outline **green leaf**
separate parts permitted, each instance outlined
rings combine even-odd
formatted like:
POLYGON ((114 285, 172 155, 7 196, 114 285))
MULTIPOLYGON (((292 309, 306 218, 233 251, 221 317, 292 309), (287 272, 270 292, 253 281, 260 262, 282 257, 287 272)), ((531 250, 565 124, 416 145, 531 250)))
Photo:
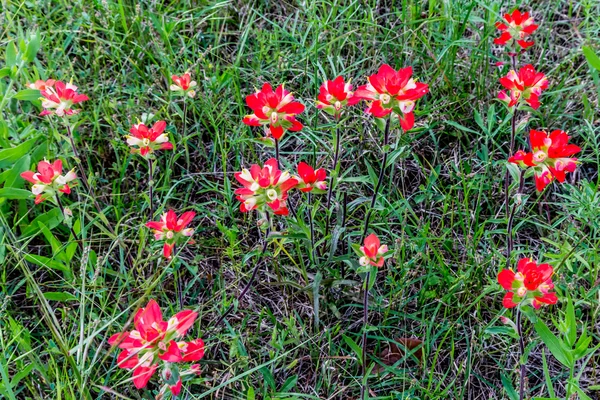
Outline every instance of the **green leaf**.
POLYGON ((32 192, 28 190, 9 187, 5 187, 0 189, 0 198, 4 198, 12 200, 23 199, 28 199, 32 197, 32 192))
POLYGON ((253 388, 251 387, 249 387, 247 393, 247 400, 255 400, 255 392, 253 388))
POLYGON ((280 392, 288 392, 292 390, 295 386, 296 385, 298 380, 298 377, 299 376, 295 375, 290 377, 285 381, 280 390, 280 392))
POLYGON ((41 95, 39 90, 35 89, 25 89, 16 93, 13 97, 14 98, 18 100, 32 101, 39 100, 39 99, 41 95))
POLYGON ((12 148, 4 149, 0 150, 0 168, 5 168, 12 165, 31 150, 32 147, 34 146, 37 139, 35 138, 24 142, 17 146, 12 148))
POLYGON ((17 59, 17 49, 14 43, 10 41, 7 45, 5 53, 5 61, 7 66, 10 67, 16 65, 17 59))
POLYGON ((71 273, 70 269, 62 263, 59 262, 50 258, 38 255, 26 254, 24 258, 27 261, 32 263, 43 267, 47 267, 67 273, 71 273))
POLYGON ((40 221, 49 229, 53 229, 59 225, 63 221, 63 216, 59 208, 53 208, 53 209, 45 213, 38 216, 23 230, 22 235, 24 237, 40 234, 39 223, 40 221))
POLYGON ((553 355, 560 363, 569 368, 573 367, 573 357, 569 350, 566 349, 564 344, 557 336, 553 334, 541 319, 538 319, 534 326, 537 333, 553 355))
POLYGON ((10 75, 10 69, 9 67, 5 67, 1 69, 0 70, 0 79, 10 75))
POLYGON ((548 392, 548 393, 551 397, 555 397, 555 394, 550 374, 544 349, 542 349, 542 353, 543 371, 547 388, 548 392))
POLYGON ((41 41, 40 37, 39 32, 38 33, 32 34, 28 43, 27 43, 24 60, 28 62, 32 62, 35 58, 41 46, 41 41))
POLYGON ((69 301, 78 301, 77 297, 69 293, 65 292, 45 292, 43 295, 47 300, 64 302, 69 301))
POLYGON ((565 317, 566 327, 567 328, 565 338, 566 336, 567 344, 570 349, 575 343, 577 339, 577 323, 573 303, 571 298, 569 297, 567 305, 566 313, 565 317))
POLYGON ((343 339, 346 343, 354 352, 359 363, 360 364, 362 365, 362 349, 353 339, 348 336, 343 334, 342 337, 343 339))
POLYGON ((512 383, 505 374, 501 374, 501 380, 504 388, 510 400, 518 400, 519 396, 516 391, 512 383))
POLYGON ((29 155, 25 155, 18 160, 11 169, 7 171, 4 187, 7 188, 22 188, 24 181, 20 176, 20 174, 28 170, 31 162, 29 155))
POLYGON ((583 53, 589 64, 592 67, 599 71, 600 71, 600 59, 591 48, 592 47, 586 46, 582 46, 583 53))

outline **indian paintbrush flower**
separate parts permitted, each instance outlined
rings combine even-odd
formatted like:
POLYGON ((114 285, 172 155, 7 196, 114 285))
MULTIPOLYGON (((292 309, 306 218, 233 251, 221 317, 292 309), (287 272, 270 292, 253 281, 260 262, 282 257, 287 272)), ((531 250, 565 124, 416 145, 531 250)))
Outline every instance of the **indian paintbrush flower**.
POLYGON ((327 189, 326 174, 325 169, 321 168, 315 170, 305 162, 300 162, 297 168, 298 172, 298 176, 293 176, 298 182, 297 188, 303 192, 310 192, 316 189, 315 192, 323 192, 327 189))
POLYGON ((293 131, 300 131, 304 126, 296 120, 296 116, 304 111, 305 106, 299 102, 295 101, 293 95, 289 92, 281 84, 274 92, 270 83, 265 83, 262 88, 253 94, 246 97, 246 104, 255 112, 250 115, 246 115, 243 119, 244 124, 251 126, 259 126, 264 125, 269 127, 269 132, 274 138, 278 140, 282 137, 286 130, 293 131))
POLYGON ((255 209, 265 213, 268 209, 264 206, 266 205, 277 215, 288 215, 289 212, 286 204, 287 192, 292 188, 298 184, 298 180, 290 176, 289 172, 279 170, 276 158, 271 158, 266 162, 262 168, 256 164, 252 165, 250 169, 244 169, 240 172, 236 172, 234 176, 243 187, 236 190, 237 199, 241 202, 240 209, 243 212, 248 212, 255 209))
POLYGON ((525 39, 535 31, 539 27, 534 22, 533 16, 531 18, 528 12, 521 13, 519 10, 514 10, 512 14, 504 14, 504 22, 497 22, 496 27, 502 32, 500 37, 494 39, 494 43, 500 45, 510 45, 513 40, 521 47, 524 49, 531 47, 535 42, 526 40, 525 39))
MULTIPOLYGON (((107 341, 111 345, 117 345, 122 350, 117 359, 118 367, 126 369, 133 369, 133 382, 136 388, 140 389, 145 387, 159 366, 160 362, 164 361, 165 369, 163 374, 172 378, 171 363, 191 362, 200 360, 204 355, 204 344, 201 338, 190 342, 180 341, 185 335, 194 322, 198 315, 195 311, 185 310, 178 313, 167 321, 164 321, 160 308, 155 300, 150 300, 147 306, 138 310, 134 318, 134 330, 115 334, 107 341), (193 341, 194 345, 190 346, 193 341)), ((173 382, 170 387, 173 393, 181 389, 181 382, 173 382)))
POLYGON ((521 303, 526 304, 530 303, 534 308, 538 309, 544 304, 555 304, 558 300, 556 294, 550 291, 555 287, 552 281, 553 269, 549 264, 538 264, 530 258, 522 258, 518 263, 517 268, 517 272, 507 269, 502 270, 498 276, 498 282, 504 289, 508 291, 503 298, 503 305, 507 308, 512 308, 521 303))
POLYGON ((406 131, 410 130, 414 125, 414 109, 416 101, 428 93, 429 89, 427 84, 415 81, 412 77, 413 69, 410 67, 403 68, 397 71, 387 64, 383 64, 379 69, 377 73, 368 77, 369 83, 358 88, 354 94, 355 97, 363 99, 367 101, 369 105, 366 111, 375 117, 380 118, 384 117, 393 112, 398 115, 402 129, 406 131))
POLYGON ((32 183, 32 193, 36 195, 35 204, 38 204, 45 200, 61 193, 70 194, 71 190, 69 183, 77 178, 74 169, 69 171, 65 175, 61 175, 62 171, 62 160, 57 160, 52 163, 45 160, 38 163, 37 172, 27 171, 20 174, 22 178, 32 183))
POLYGON ((146 223, 146 227, 154 230, 154 238, 158 241, 164 241, 163 254, 165 258, 170 258, 172 254, 174 246, 182 239, 190 237, 194 234, 194 228, 187 228, 195 216, 195 212, 191 211, 185 212, 179 218, 173 210, 170 210, 162 215, 160 221, 151 221, 146 223))
POLYGON ((192 81, 190 73, 186 72, 186 73, 180 76, 174 75, 173 74, 171 78, 173 82, 170 86, 171 91, 181 95, 186 95, 191 98, 195 97, 196 93, 194 89, 197 85, 197 81, 192 81))
POLYGON ((565 181, 567 172, 574 172, 577 165, 577 158, 570 157, 582 150, 576 145, 568 143, 570 137, 566 132, 559 130, 555 130, 548 134, 544 131, 530 130, 530 139, 532 151, 528 153, 522 150, 520 150, 508 159, 509 162, 516 164, 523 168, 533 168, 537 191, 541 191, 550 183, 555 179, 562 183, 565 181))
POLYGON ((512 107, 518 104, 521 99, 528 103, 534 110, 540 107, 539 97, 543 91, 548 87, 548 81, 543 72, 536 72, 532 64, 528 64, 519 69, 518 73, 512 70, 504 77, 500 78, 500 83, 510 92, 500 91, 497 97, 508 104, 508 107, 512 107))
POLYGON ((317 103, 317 108, 321 109, 329 114, 334 116, 339 119, 342 109, 347 106, 351 106, 357 104, 361 99, 355 96, 350 83, 345 83, 342 76, 339 76, 332 81, 330 80, 325 81, 320 87, 317 103))
POLYGON ((61 117, 77 114, 80 110, 72 109, 73 105, 89 100, 88 96, 77 92, 78 87, 70 83, 65 83, 61 81, 50 80, 46 81, 37 81, 33 84, 33 88, 40 90, 43 110, 39 116, 54 115, 61 117))
POLYGON ((144 157, 152 154, 157 150, 169 150, 173 149, 173 144, 169 142, 169 138, 164 132, 166 125, 166 121, 158 121, 151 127, 146 126, 144 123, 138 121, 130 130, 130 135, 126 135, 127 144, 131 147, 131 153, 138 153, 144 157))
POLYGON ((360 247, 360 252, 361 256, 359 261, 360 265, 364 267, 369 265, 379 267, 383 266, 384 262, 384 255, 388 250, 388 245, 381 245, 379 238, 375 234, 371 234, 365 238, 363 246, 360 247))

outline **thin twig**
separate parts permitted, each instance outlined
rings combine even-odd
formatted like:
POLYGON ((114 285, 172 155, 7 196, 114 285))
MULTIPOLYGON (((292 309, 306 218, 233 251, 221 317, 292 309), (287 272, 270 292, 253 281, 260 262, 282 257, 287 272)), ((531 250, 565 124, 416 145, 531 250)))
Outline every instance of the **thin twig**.
POLYGON ((513 230, 514 218, 516 213, 516 209, 520 202, 520 195, 522 194, 524 183, 524 170, 520 172, 519 185, 517 192, 517 199, 510 210, 508 217, 507 230, 507 245, 506 268, 510 269, 512 258, 513 244, 514 246, 513 235, 513 230))
POLYGON ((363 321, 362 344, 362 379, 361 394, 360 399, 364 400, 368 388, 367 377, 367 335, 368 313, 368 297, 369 289, 370 271, 367 271, 365 279, 365 284, 363 294, 363 321))
POLYGON ((522 400, 525 398, 525 387, 526 365, 525 360, 523 360, 525 352, 525 348, 523 335, 522 328, 522 315, 520 307, 517 309, 516 324, 517 328, 517 332, 519 336, 519 343, 520 357, 519 356, 520 371, 519 399, 522 400))
POLYGON ((383 156, 380 170, 378 180, 374 189, 369 209, 366 215, 365 220, 364 226, 361 238, 359 244, 363 242, 366 236, 369 226, 370 218, 374 208, 377 198, 379 190, 381 186, 386 168, 387 161, 389 150, 388 151, 389 136, 391 121, 391 117, 386 120, 384 139, 384 152, 383 156))

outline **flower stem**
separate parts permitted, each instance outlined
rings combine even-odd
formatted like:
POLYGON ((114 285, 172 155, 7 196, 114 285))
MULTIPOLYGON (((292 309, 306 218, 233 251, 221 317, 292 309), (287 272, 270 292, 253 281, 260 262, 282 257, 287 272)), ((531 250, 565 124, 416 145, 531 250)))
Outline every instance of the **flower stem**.
MULTIPOLYGON (((182 138, 185 137, 186 133, 187 125, 187 101, 186 97, 184 97, 183 104, 183 125, 182 138)), ((186 159, 187 169, 189 173, 190 167, 190 159, 189 150, 186 142, 185 148, 186 154, 186 159)))
MULTIPOLYGON (((508 215, 507 232, 507 245, 506 268, 510 269, 512 258, 513 244, 514 246, 513 237, 513 230, 514 218, 516 213, 516 209, 520 202, 520 199, 517 199, 514 203, 508 215)), ((524 181, 524 169, 520 174, 518 191, 517 192, 517 197, 519 197, 523 191, 524 181)))
POLYGON ((153 217, 153 184, 154 186, 153 177, 153 162, 151 158, 147 158, 149 174, 149 180, 148 184, 149 188, 149 197, 150 221, 153 217))
POLYGON ((333 175, 335 171, 337 177, 339 158, 340 145, 341 137, 341 131, 339 122, 336 129, 334 159, 332 169, 330 183, 328 189, 326 204, 327 216, 327 220, 325 228, 325 235, 326 237, 329 233, 331 216, 330 209, 331 200, 333 191, 334 179, 333 175))
POLYGON ((278 139, 274 139, 275 143, 275 159, 276 157, 277 165, 278 169, 280 169, 280 156, 279 141, 278 139))
POLYGON ((365 220, 364 226, 361 238, 359 244, 363 242, 366 236, 369 226, 370 218, 374 208, 377 199, 378 193, 382 183, 386 167, 389 150, 387 149, 389 141, 389 137, 391 121, 391 117, 386 120, 384 139, 384 152, 383 156, 380 170, 378 178, 371 200, 370 207, 366 215, 365 220))
MULTIPOLYGON (((72 225, 69 225, 69 227, 70 231, 73 236, 73 240, 75 240, 83 255, 84 251, 84 247, 82 242, 78 240, 77 241, 77 236, 72 225)), ((55 197, 58 206, 61 211, 64 219, 65 217, 65 209, 60 200, 60 198, 58 194, 56 194, 55 197)))
POLYGON ((312 194, 310 191, 308 194, 308 206, 307 210, 310 229, 311 251, 313 260, 312 260, 316 265, 317 259, 315 245, 314 223, 312 213, 313 209, 312 194))
POLYGON ((365 400, 368 389, 367 378, 367 335, 368 313, 368 300, 369 288, 370 272, 366 272, 365 283, 363 293, 363 312, 362 347, 362 379, 361 394, 360 399, 365 400))
POLYGON ((520 375, 519 396, 519 400, 523 400, 525 397, 525 388, 526 364, 523 359, 525 352, 525 348, 523 335, 522 328, 522 316, 521 309, 518 307, 517 312, 516 320, 517 332, 519 336, 519 346, 520 356, 519 360, 520 368, 520 375))

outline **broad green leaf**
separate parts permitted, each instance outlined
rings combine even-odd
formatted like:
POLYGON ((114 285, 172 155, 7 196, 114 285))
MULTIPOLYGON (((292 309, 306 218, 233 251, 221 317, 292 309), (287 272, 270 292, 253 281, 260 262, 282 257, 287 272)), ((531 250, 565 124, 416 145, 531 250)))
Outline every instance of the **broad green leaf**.
POLYGON ((574 345, 577 339, 577 323, 573 303, 571 298, 569 297, 567 305, 566 313, 565 317, 566 327, 567 328, 566 335, 567 343, 570 349, 574 345))
POLYGON ((5 67, 1 69, 0 70, 0 79, 10 75, 10 69, 9 67, 5 67))
POLYGON ((31 162, 30 155, 26 155, 21 157, 7 173, 6 177, 4 181, 5 182, 4 187, 7 188, 23 188, 24 180, 20 176, 20 174, 28 170, 31 162))
POLYGON ((343 334, 342 337, 343 339, 349 347, 353 350, 356 355, 357 360, 362 366, 362 349, 353 339, 348 336, 343 334))
POLYGON ((0 199, 4 198, 12 200, 21 199, 25 199, 32 198, 32 192, 28 190, 9 187, 0 188, 0 199))
POLYGON ((509 379, 505 374, 501 374, 501 380, 504 388, 510 400, 519 400, 519 396, 516 391, 512 383, 509 379))
POLYGON ((36 140, 35 138, 26 141, 17 146, 12 148, 4 149, 0 150, 0 168, 5 168, 12 165, 21 158, 28 153, 35 144, 36 140))
POLYGON ((295 375, 290 377, 285 381, 280 390, 280 392, 288 392, 292 390, 295 386, 298 380, 298 377, 299 376, 295 375))
POLYGON ((27 44, 25 53, 25 57, 24 57, 27 62, 32 62, 35 58, 39 50, 41 45, 41 41, 39 32, 36 33, 31 35, 30 38, 29 42, 27 44))
POLYGON ((562 342, 557 336, 553 334, 541 319, 538 319, 534 326, 537 333, 553 355, 560 363, 569 368, 573 367, 573 357, 571 353, 567 350, 562 342))
POLYGON ((247 393, 247 400, 255 400, 255 392, 253 388, 251 387, 249 387, 247 393))
POLYGON ((62 222, 63 218, 61 211, 57 208, 53 208, 53 209, 45 213, 38 216, 23 230, 22 235, 24 237, 34 235, 34 236, 40 233, 39 222, 41 222, 50 230, 55 228, 62 222))
POLYGON ((39 99, 41 95, 39 90, 33 89, 25 89, 16 93, 13 97, 14 98, 18 100, 34 101, 39 99))
POLYGON ((17 59, 17 49, 14 43, 10 41, 7 45, 5 53, 5 61, 7 66, 10 67, 16 65, 17 59))
POLYGON ((594 68, 599 71, 600 71, 600 59, 591 48, 591 47, 587 46, 583 46, 582 48, 584 55, 586 58, 590 66, 594 68))
POLYGON ((43 295, 47 300, 64 302, 67 301, 78 301, 77 297, 69 293, 65 292, 45 292, 43 295))
POLYGON ((67 273, 71 273, 70 269, 62 263, 44 256, 30 254, 26 254, 25 259, 29 262, 43 267, 47 267, 67 273))

